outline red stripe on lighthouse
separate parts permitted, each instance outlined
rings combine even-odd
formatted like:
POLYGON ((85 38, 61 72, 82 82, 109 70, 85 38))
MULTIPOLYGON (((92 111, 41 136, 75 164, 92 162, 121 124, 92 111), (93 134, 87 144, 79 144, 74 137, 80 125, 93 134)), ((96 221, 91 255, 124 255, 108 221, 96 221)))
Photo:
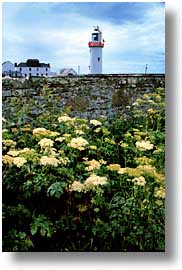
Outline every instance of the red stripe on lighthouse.
POLYGON ((104 43, 100 42, 89 42, 88 45, 90 47, 102 47, 103 48, 104 47, 104 43))

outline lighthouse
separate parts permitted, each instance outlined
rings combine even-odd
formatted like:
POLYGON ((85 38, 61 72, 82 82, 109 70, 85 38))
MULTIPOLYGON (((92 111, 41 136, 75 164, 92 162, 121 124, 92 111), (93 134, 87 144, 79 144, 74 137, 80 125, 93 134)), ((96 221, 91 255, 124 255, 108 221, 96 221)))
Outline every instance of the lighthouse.
POLYGON ((102 50, 104 46, 104 42, 102 39, 102 33, 99 28, 98 26, 93 28, 95 29, 94 30, 91 35, 91 40, 88 44, 88 45, 90 49, 90 64, 89 68, 90 70, 90 74, 102 74, 102 50))

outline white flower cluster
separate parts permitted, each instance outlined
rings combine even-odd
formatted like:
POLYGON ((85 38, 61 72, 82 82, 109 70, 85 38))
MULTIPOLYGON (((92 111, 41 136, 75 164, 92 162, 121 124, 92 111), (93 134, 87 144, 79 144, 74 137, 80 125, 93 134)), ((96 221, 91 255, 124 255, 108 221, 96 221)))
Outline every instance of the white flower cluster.
POLYGON ((13 161, 13 164, 20 168, 21 167, 28 161, 23 157, 15 157, 13 161))
POLYGON ((40 165, 45 165, 43 166, 47 165, 50 165, 56 167, 60 164, 60 161, 54 157, 42 156, 40 160, 40 165))
POLYGON ((55 137, 59 135, 60 133, 48 130, 44 128, 35 128, 33 131, 33 136, 46 136, 55 137))
POLYGON ((87 165, 89 165, 84 169, 87 171, 91 171, 95 169, 99 169, 101 166, 100 162, 94 159, 93 159, 89 161, 87 161, 83 162, 87 165))
POLYGON ((109 164, 107 167, 108 170, 115 171, 119 174, 124 174, 126 172, 126 168, 121 168, 120 164, 109 164))
POLYGON ((99 121, 94 119, 92 120, 90 120, 90 124, 93 124, 95 126, 101 126, 103 124, 99 121))
POLYGON ((70 161, 67 157, 60 157, 59 160, 61 165, 66 165, 71 162, 70 161))
POLYGON ((42 139, 37 143, 41 146, 42 149, 48 148, 51 148, 52 147, 54 143, 51 139, 44 138, 42 139))
POLYGON ((93 174, 89 176, 84 183, 85 187, 88 189, 92 189, 98 186, 99 185, 105 185, 107 183, 107 179, 106 177, 102 177, 95 175, 97 174, 93 174))
POLYGON ((6 146, 14 147, 16 144, 16 142, 10 139, 6 139, 8 140, 2 140, 2 144, 6 146))
POLYGON ((72 138, 70 142, 69 144, 68 142, 68 146, 76 149, 80 150, 80 151, 85 149, 86 145, 88 145, 87 139, 86 141, 84 138, 80 137, 77 138, 72 138))
POLYGON ((74 123, 75 119, 76 118, 72 118, 65 114, 65 115, 59 117, 58 120, 59 123, 63 122, 66 123, 74 123))
POLYGON ((155 190, 154 196, 160 198, 164 199, 165 197, 165 189, 162 187, 160 187, 156 189, 155 190))
POLYGON ((146 182, 145 178, 142 176, 140 176, 140 177, 132 179, 132 181, 134 184, 135 185, 141 186, 145 186, 146 182))
POLYGON ((145 140, 139 142, 138 140, 136 143, 136 148, 142 151, 154 149, 152 148, 155 146, 148 141, 143 141, 145 140))
POLYGON ((101 177, 95 174, 91 174, 86 180, 84 183, 80 183, 79 181, 74 181, 70 187, 70 191, 86 192, 90 190, 93 190, 100 185, 104 185, 107 184, 107 178, 105 177, 101 177))

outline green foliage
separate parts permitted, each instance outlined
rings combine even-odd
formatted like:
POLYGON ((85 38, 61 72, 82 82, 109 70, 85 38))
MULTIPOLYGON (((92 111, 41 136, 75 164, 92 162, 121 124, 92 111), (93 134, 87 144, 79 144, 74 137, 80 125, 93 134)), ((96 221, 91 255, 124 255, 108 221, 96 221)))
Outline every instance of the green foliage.
MULTIPOLYGON (((29 124, 25 124, 25 119, 28 113, 25 109, 21 115, 17 114, 15 121, 19 121, 17 127, 12 127, 11 123, 6 120, 3 124, 3 142, 2 146, 3 158, 3 251, 165 251, 165 185, 164 168, 165 152, 164 89, 159 88, 153 93, 136 100, 129 109, 129 116, 118 116, 112 119, 89 120, 85 119, 72 118, 63 113, 57 115, 53 113, 52 104, 50 103, 50 114, 44 112, 29 124)), ((45 86, 46 102, 50 102, 51 90, 45 86)))

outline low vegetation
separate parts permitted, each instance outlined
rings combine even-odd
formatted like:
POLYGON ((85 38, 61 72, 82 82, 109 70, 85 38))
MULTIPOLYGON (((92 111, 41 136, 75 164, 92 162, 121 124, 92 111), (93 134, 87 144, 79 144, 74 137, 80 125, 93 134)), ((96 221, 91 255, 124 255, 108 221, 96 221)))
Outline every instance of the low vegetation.
POLYGON ((2 143, 3 159, 3 251, 165 251, 165 188, 164 165, 165 126, 164 115, 164 89, 158 88, 155 93, 146 95, 136 101, 128 108, 129 116, 118 116, 112 119, 100 118, 91 120, 74 118, 63 112, 58 115, 51 115, 44 113, 26 125, 22 120, 15 127, 7 119, 3 119, 3 138, 2 143))

